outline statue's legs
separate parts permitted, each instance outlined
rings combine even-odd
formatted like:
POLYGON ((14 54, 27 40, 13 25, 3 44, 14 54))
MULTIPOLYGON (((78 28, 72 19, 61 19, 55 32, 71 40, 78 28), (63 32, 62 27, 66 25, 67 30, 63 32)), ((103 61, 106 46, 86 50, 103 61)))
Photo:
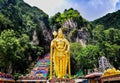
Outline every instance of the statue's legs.
POLYGON ((54 56, 54 71, 57 77, 59 73, 59 66, 60 62, 59 64, 59 58, 56 56, 54 56))
MULTIPOLYGON (((60 56, 54 56, 53 60, 54 62, 54 69, 55 73, 58 78, 64 78, 66 74, 67 66, 67 59, 66 55, 62 55, 60 56)), ((55 54, 57 55, 57 53, 55 54)))
POLYGON ((59 76, 60 78, 64 78, 65 74, 66 76, 66 72, 67 66, 66 59, 65 55, 60 58, 59 59, 60 63, 59 66, 60 64, 59 71, 60 69, 59 76))

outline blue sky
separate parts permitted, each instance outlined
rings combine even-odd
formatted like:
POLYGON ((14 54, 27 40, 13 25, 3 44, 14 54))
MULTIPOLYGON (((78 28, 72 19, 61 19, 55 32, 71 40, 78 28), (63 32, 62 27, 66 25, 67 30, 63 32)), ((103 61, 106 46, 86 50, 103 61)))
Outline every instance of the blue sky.
POLYGON ((23 0, 27 3, 32 6, 35 6, 41 9, 50 16, 52 16, 56 14, 58 12, 62 12, 65 10, 63 9, 68 9, 72 7, 73 8, 79 11, 82 16, 83 17, 88 20, 91 21, 101 17, 107 14, 107 13, 111 13, 116 11, 120 9, 120 0, 23 0))

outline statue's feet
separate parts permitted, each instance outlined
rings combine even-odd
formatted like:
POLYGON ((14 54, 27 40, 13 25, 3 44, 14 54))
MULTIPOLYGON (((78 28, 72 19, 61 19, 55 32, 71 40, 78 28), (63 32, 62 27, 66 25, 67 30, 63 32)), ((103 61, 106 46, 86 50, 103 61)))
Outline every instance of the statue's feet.
POLYGON ((62 78, 61 74, 60 76, 59 74, 58 78, 62 78))

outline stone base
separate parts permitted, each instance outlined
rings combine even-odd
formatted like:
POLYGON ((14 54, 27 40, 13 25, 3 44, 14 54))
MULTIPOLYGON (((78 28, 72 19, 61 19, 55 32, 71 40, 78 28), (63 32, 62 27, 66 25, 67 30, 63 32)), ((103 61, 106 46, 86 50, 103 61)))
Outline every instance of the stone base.
POLYGON ((74 79, 64 78, 52 78, 50 81, 50 83, 75 83, 75 80, 74 79))

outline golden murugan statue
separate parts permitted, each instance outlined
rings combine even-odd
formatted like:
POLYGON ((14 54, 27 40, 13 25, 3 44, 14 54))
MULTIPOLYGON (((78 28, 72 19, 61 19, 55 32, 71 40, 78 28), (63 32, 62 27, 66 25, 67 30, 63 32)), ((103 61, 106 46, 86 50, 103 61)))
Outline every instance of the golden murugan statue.
POLYGON ((70 68, 70 45, 67 39, 64 38, 61 28, 58 30, 58 35, 57 32, 53 32, 53 34, 55 38, 51 41, 50 56, 50 79, 52 79, 52 75, 53 69, 54 69, 55 75, 59 78, 64 78, 65 77, 67 73, 67 68, 68 70, 69 79, 70 77, 71 73, 70 68), (54 63, 54 67, 53 66, 54 63))

